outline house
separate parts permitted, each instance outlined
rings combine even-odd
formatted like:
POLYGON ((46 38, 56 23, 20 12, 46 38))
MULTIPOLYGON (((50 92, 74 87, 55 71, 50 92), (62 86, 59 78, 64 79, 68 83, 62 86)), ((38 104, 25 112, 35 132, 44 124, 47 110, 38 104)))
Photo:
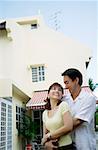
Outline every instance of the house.
MULTIPOLYGON (((63 80, 61 74, 64 70, 70 67, 74 67, 78 69, 83 73, 84 77, 84 81, 83 85, 87 85, 86 65, 87 65, 91 56, 91 50, 80 43, 74 40, 64 36, 63 34, 53 30, 48 27, 43 20, 42 16, 37 16, 33 17, 29 17, 3 20, 0 21, 0 81, 0 121, 1 119, 0 128, 0 132, 1 136, 0 143, 1 143, 0 148, 10 150, 14 149, 15 150, 22 150, 22 144, 21 140, 18 136, 18 131, 17 129, 20 122, 20 116, 24 114, 26 110, 25 109, 26 104, 29 104, 29 100, 34 97, 36 92, 38 98, 37 101, 41 99, 43 104, 39 103, 32 106, 32 104, 28 106, 28 109, 31 105, 33 109, 29 109, 28 112, 30 115, 32 114, 34 121, 35 121, 42 125, 41 115, 44 107, 43 100, 44 96, 46 96, 46 92, 40 92, 42 91, 46 91, 50 85, 52 83, 56 81, 63 85, 63 80)), ((42 133, 42 128, 40 128, 38 132, 40 137, 42 133)), ((32 100, 35 101, 35 98, 32 100)))

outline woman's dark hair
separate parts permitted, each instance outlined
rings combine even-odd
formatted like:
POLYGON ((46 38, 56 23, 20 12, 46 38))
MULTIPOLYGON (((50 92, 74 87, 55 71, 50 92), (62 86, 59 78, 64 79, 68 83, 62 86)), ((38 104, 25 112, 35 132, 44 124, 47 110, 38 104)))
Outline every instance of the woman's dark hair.
MULTIPOLYGON (((50 86, 48 90, 48 95, 52 87, 57 86, 61 88, 62 94, 64 93, 63 87, 60 85, 62 84, 60 84, 56 82, 54 83, 50 86)), ((46 102, 45 109, 51 110, 50 99, 47 97, 44 101, 46 102)), ((63 101, 59 100, 59 103, 58 101, 57 106, 63 101)))
POLYGON ((69 68, 71 69, 68 69, 62 73, 62 76, 67 76, 72 79, 73 82, 76 78, 79 78, 79 85, 81 86, 83 81, 83 77, 80 71, 74 68, 69 68))

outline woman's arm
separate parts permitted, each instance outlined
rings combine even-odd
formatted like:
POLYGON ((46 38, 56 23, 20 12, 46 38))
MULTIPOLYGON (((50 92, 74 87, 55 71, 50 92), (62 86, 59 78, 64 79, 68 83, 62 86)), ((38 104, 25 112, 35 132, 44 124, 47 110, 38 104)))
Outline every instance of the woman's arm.
POLYGON ((57 148, 58 146, 53 145, 53 142, 57 142, 57 138, 56 140, 52 140, 48 141, 47 138, 47 136, 49 132, 46 127, 44 123, 43 126, 43 136, 41 144, 46 146, 44 147, 48 150, 52 150, 53 148, 57 148))
POLYGON ((43 124, 43 136, 49 132, 46 127, 44 123, 43 124))
POLYGON ((44 145, 47 140, 47 136, 49 132, 46 127, 44 122, 43 124, 43 136, 41 144, 44 145))
POLYGON ((72 131, 73 127, 73 120, 70 112, 68 111, 64 113, 63 118, 64 125, 53 133, 52 133, 48 136, 50 136, 50 139, 56 139, 63 135, 67 134, 72 131))
POLYGON ((47 140, 52 140, 57 139, 63 135, 67 134, 72 131, 73 127, 73 120, 70 112, 68 111, 64 113, 63 116, 63 123, 65 124, 54 132, 52 133, 48 132, 44 137, 44 142, 49 141, 47 140))

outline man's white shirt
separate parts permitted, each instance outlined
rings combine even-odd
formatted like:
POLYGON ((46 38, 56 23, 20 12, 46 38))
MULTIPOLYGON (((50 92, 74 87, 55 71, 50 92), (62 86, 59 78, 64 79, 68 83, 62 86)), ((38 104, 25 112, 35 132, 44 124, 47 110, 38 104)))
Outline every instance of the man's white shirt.
POLYGON ((72 134, 73 141, 75 142, 77 149, 78 150, 95 150, 96 148, 96 140, 94 124, 94 116, 96 108, 96 100, 92 93, 87 93, 89 92, 85 91, 82 89, 79 95, 75 100, 73 100, 70 94, 66 95, 63 99, 64 100, 68 103, 70 107, 72 112, 72 116, 75 118, 77 118, 83 120, 84 122, 73 131, 72 134))

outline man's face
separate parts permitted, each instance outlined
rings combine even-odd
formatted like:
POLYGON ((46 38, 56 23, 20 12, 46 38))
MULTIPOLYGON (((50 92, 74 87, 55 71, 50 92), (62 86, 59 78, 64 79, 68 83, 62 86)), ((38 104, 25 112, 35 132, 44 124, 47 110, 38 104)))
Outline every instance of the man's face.
POLYGON ((76 78, 73 82, 72 79, 67 76, 64 76, 64 80, 65 88, 68 89, 69 89, 70 93, 73 94, 75 92, 77 84, 77 82, 76 78))

